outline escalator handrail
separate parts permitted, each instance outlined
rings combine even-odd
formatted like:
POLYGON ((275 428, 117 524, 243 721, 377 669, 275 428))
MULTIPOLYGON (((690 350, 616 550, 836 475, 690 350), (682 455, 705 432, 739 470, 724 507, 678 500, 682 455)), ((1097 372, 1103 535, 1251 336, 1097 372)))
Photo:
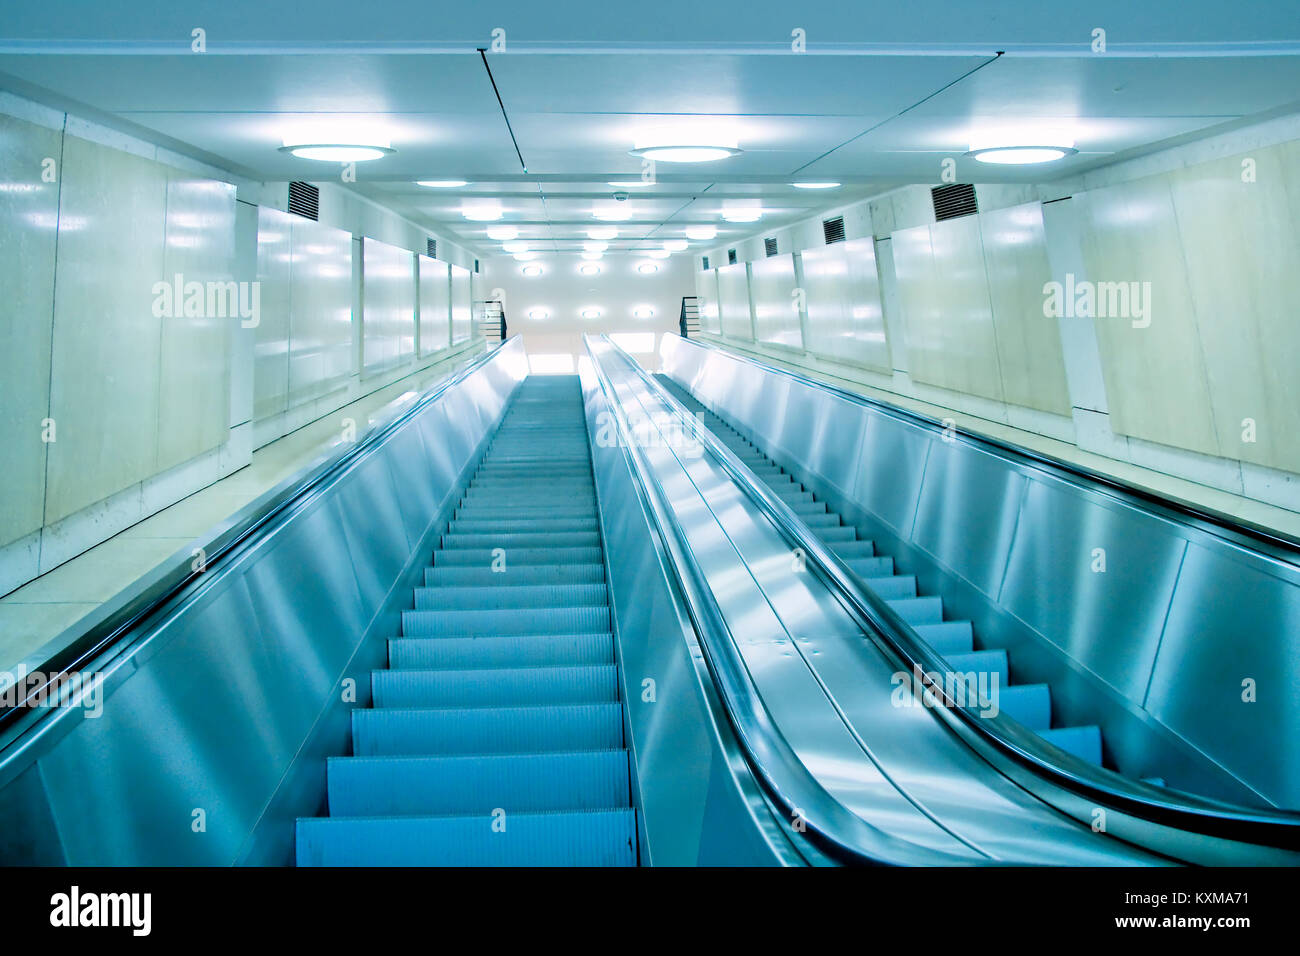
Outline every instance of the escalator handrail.
POLYGON ((1112 475, 992 436, 984 435, 903 407, 812 378, 802 373, 772 365, 748 355, 741 356, 709 343, 682 337, 691 347, 712 350, 833 395, 838 398, 932 432, 937 432, 1023 466, 1044 472, 1065 483, 1090 489, 1100 485, 1109 493, 1142 510, 1187 525, 1236 545, 1259 551, 1262 555, 1300 570, 1300 538, 1205 506, 1160 494, 1112 475))
MULTIPOLYGON (((60 687, 67 675, 77 671, 129 640, 138 627, 165 605, 210 577, 221 561, 271 527, 321 487, 346 470, 439 399, 498 356, 496 349, 481 354, 451 376, 442 380, 404 408, 392 408, 351 443, 332 450, 246 506, 105 602, 98 612, 92 612, 38 649, 31 658, 37 666, 26 670, 42 678, 24 684, 28 691, 23 698, 0 710, 0 734, 31 713, 55 715, 58 709, 25 706, 29 701, 41 699, 47 688, 60 687), (197 547, 205 558, 197 571, 191 557, 197 547)), ((9 741, 0 739, 0 748, 9 741)))
POLYGON ((787 504, 758 481, 749 468, 663 386, 637 364, 637 372, 703 444, 735 482, 792 544, 800 548, 868 635, 882 638, 890 651, 907 666, 909 673, 926 675, 925 684, 945 706, 937 711, 957 718, 983 742, 1061 789, 1163 826, 1239 842, 1300 850, 1300 812, 1245 807, 1146 785, 1075 757, 1004 715, 985 717, 967 702, 956 701, 946 694, 945 688, 930 681, 928 675, 945 675, 951 670, 942 657, 921 640, 886 601, 861 584, 857 574, 809 528, 787 504))
POLYGON ((754 777, 774 806, 785 816, 786 828, 795 820, 805 829, 794 832, 836 862, 857 865, 967 865, 973 861, 902 841, 867 823, 829 793, 800 759, 773 720, 745 664, 742 654, 681 526, 668 502, 667 493, 644 459, 616 392, 591 344, 596 340, 611 348, 635 369, 640 369, 606 337, 583 334, 593 371, 618 428, 619 439, 661 536, 707 666, 738 742, 754 777))

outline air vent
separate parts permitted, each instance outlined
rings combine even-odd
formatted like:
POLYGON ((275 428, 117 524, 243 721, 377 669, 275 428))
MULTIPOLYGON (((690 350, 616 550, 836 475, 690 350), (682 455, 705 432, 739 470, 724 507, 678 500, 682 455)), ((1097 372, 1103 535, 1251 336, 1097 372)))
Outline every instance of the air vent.
POLYGON ((970 184, 953 184, 932 188, 932 199, 936 220, 941 221, 972 215, 978 211, 974 186, 970 184))
POLYGON ((728 261, 729 264, 736 264, 737 260, 737 250, 733 248, 727 251, 728 261))
POLYGON ((825 243, 830 244, 843 241, 845 240, 845 232, 843 216, 832 219, 823 221, 823 231, 825 243))
POLYGON ((295 181, 289 183, 288 202, 288 211, 312 220, 319 220, 319 188, 306 182, 295 181))
POLYGON ((427 255, 431 258, 437 258, 437 240, 434 238, 427 238, 426 242, 427 248, 427 255))
POLYGON ((704 271, 708 271, 710 267, 709 258, 708 256, 702 256, 702 267, 704 271))
POLYGON ((767 237, 764 241, 765 252, 767 257, 772 257, 778 255, 778 249, 776 237, 767 237))
POLYGON ((479 261, 476 257, 474 260, 473 272, 477 275, 480 271, 480 266, 479 261))

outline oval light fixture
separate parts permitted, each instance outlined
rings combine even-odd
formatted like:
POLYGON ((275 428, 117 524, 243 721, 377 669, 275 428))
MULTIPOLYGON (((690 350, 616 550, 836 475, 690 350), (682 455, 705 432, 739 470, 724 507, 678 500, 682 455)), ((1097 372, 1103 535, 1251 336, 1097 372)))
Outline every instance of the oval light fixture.
POLYGON ((643 275, 648 275, 656 273, 659 271, 659 266, 653 262, 646 261, 638 264, 636 268, 637 272, 643 275))
POLYGON ((1071 146, 1018 146, 998 146, 973 149, 964 154, 967 158, 990 164, 1019 165, 1035 164, 1055 161, 1078 153, 1077 149, 1071 146))
POLYGON ((653 308, 649 306, 637 306, 633 311, 633 315, 635 318, 644 319, 652 318, 654 316, 655 312, 653 308))
POLYGON ((585 251, 581 253, 581 257, 585 260, 593 261, 600 260, 603 256, 603 252, 597 251, 585 251))
POLYGON ((545 272, 542 266, 533 264, 535 265, 526 265, 521 270, 522 275, 529 277, 536 277, 541 275, 545 272))
POLYGON ((797 182, 789 184, 794 188, 815 190, 839 188, 842 184, 838 182, 797 182))
POLYGON ((646 255, 651 258, 658 259, 666 259, 671 256, 671 252, 666 249, 652 249, 646 251, 646 255))
POLYGON ((519 234, 519 228, 509 225, 497 225, 487 227, 487 234, 489 238, 498 241, 508 241, 515 240, 519 234))
POLYGON ((290 153, 299 158, 319 161, 345 163, 375 160, 396 152, 396 150, 386 145, 374 144, 309 143, 291 145, 287 144, 281 147, 279 151, 290 153))
POLYGON ((596 319, 601 317, 602 311, 598 308, 593 307, 583 308, 580 314, 583 319, 596 319))
POLYGON ((593 240, 583 242, 583 248, 588 252, 604 252, 608 247, 608 242, 593 240))
POLYGON ((513 258, 517 261, 524 262, 530 261, 539 257, 542 253, 535 251, 521 251, 513 254, 513 258))
POLYGON ((550 314, 548 310, 544 308, 537 308, 528 310, 527 317, 532 320, 543 320, 549 318, 550 314))
POLYGON ((717 235, 717 227, 709 225, 695 225, 686 227, 685 232, 688 238, 694 240, 713 240, 717 235))
POLYGON ((683 163, 712 162, 738 155, 743 151, 737 146, 716 144, 703 145, 672 144, 668 145, 638 145, 630 151, 631 155, 660 162, 683 163))
POLYGON ((761 218, 762 212, 761 205, 755 201, 724 201, 721 213, 721 217, 726 221, 736 223, 748 223, 757 221, 761 218))
POLYGON ((587 229, 587 235, 594 240, 610 240, 616 238, 619 231, 617 227, 613 226, 598 226, 587 229))
POLYGON ((503 250, 509 253, 516 253, 528 251, 529 246, 527 241, 519 240, 512 240, 503 243, 503 250))
POLYGON ((613 181, 608 181, 607 185, 617 188, 639 188, 651 186, 655 184, 653 181, 639 180, 613 181))
POLYGON ((584 262, 579 267, 578 272, 585 276, 591 276, 598 275, 601 271, 601 265, 597 262, 584 262))
POLYGON ((504 211, 498 202, 477 202, 475 203, 466 203, 462 205, 461 211, 464 218, 471 221, 492 221, 500 219, 504 211))
POLYGON ((417 181, 417 185, 428 188, 457 188, 469 185, 468 181, 458 180, 427 180, 423 181, 417 181))
POLYGON ((663 247, 665 251, 672 252, 679 252, 688 249, 688 241, 681 239, 664 240, 663 247))
POLYGON ((598 205, 593 208, 593 216, 603 221, 624 221, 631 218, 632 212, 630 205, 627 201, 616 202, 598 205))

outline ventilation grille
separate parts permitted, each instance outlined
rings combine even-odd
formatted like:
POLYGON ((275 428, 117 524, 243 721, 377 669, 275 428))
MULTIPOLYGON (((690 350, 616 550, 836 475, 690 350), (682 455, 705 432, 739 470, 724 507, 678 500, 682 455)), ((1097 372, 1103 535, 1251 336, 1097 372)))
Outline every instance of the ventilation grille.
POLYGON ((704 271, 708 271, 710 267, 709 256, 702 256, 702 267, 704 271))
POLYGON ((319 188, 306 182, 295 181, 289 183, 288 200, 288 212, 313 220, 319 220, 319 188))
POLYGON ((437 258, 437 240, 434 238, 427 238, 426 242, 427 248, 427 255, 431 258, 437 258))
POLYGON ((978 211, 974 186, 970 184, 953 184, 932 188, 932 201, 937 222, 971 215, 978 211))
POLYGON ((480 271, 480 266, 479 261, 476 257, 474 260, 473 272, 477 275, 480 271))
POLYGON ((778 249, 776 237, 769 237, 764 240, 765 253, 767 257, 772 257, 778 255, 778 249))
POLYGON ((733 248, 727 251, 728 260, 728 264, 736 264, 737 260, 737 250, 733 248))
POLYGON ((843 216, 823 221, 823 232, 825 243, 830 244, 843 241, 845 240, 845 232, 843 216))

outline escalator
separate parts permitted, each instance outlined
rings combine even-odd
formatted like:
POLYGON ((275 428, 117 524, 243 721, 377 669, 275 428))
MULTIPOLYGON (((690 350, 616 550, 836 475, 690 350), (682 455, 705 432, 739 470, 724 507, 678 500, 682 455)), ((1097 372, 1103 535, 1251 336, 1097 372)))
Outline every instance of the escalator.
POLYGON ((352 712, 352 755, 328 759, 328 817, 301 819, 296 827, 298 865, 547 865, 626 866, 636 864, 635 821, 591 460, 577 376, 530 377, 524 380, 452 518, 402 620, 402 635, 389 641, 387 667, 372 673, 372 706, 352 712))

